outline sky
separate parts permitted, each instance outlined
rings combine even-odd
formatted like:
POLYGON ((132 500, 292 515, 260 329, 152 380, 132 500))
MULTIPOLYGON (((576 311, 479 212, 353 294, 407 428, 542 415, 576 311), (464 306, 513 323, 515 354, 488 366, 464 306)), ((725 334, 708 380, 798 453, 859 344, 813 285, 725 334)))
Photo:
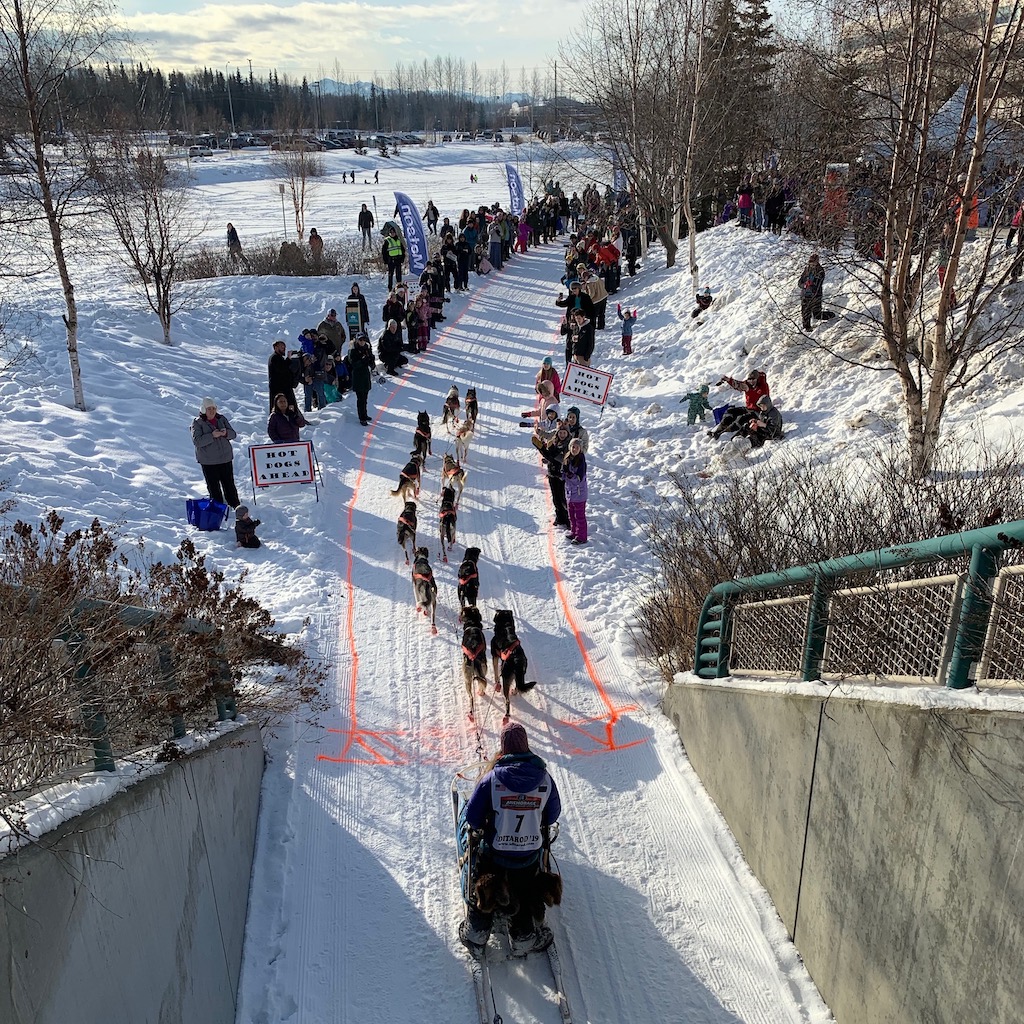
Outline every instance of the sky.
POLYGON ((264 76, 271 68, 299 79, 370 80, 374 71, 385 73, 399 63, 408 64, 441 55, 476 63, 483 75, 505 63, 510 71, 509 91, 517 91, 520 68, 546 75, 557 54, 558 41, 568 21, 561 18, 551 31, 537 32, 534 27, 551 20, 551 6, 543 0, 512 0, 499 4, 480 4, 457 0, 443 4, 390 0, 330 3, 306 2, 243 3, 235 0, 212 4, 194 0, 130 0, 122 6, 127 24, 148 62, 165 69, 191 70, 196 67, 247 71, 250 60, 255 74, 264 76))

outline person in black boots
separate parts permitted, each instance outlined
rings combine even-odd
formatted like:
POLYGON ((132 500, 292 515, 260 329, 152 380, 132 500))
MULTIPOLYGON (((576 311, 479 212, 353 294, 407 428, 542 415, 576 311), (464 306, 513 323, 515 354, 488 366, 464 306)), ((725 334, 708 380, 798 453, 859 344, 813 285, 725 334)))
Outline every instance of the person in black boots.
POLYGON ((357 410, 360 423, 365 427, 371 422, 367 407, 367 398, 372 385, 372 377, 375 366, 374 356, 365 333, 359 333, 354 339, 348 356, 353 388, 357 398, 357 410))

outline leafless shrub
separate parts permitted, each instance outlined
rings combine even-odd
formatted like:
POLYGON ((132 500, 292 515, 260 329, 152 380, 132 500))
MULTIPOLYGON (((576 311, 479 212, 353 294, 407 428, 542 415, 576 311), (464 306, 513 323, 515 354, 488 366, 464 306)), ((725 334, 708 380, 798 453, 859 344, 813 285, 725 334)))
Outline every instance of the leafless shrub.
MULTIPOLYGON (((881 448, 864 460, 861 473, 839 472, 833 463, 819 462, 813 453, 777 458, 742 475, 731 475, 714 484, 686 474, 672 475, 673 494, 660 508, 650 509, 645 521, 658 567, 644 582, 640 607, 638 648, 658 663, 666 677, 692 666, 698 616, 706 594, 721 581, 780 570, 833 557, 908 543, 939 535, 1024 518, 1024 478, 1021 473, 1024 443, 1014 438, 1003 448, 949 440, 928 483, 916 481, 906 449, 881 448)), ((888 580, 950 572, 947 562, 888 574, 888 580)), ((851 587, 864 583, 852 577, 851 587)))
POLYGON ((206 279, 236 275, 242 272, 256 276, 328 276, 351 275, 369 276, 384 273, 380 252, 363 252, 356 241, 344 240, 325 249, 317 260, 308 248, 289 241, 284 243, 268 240, 245 247, 246 267, 231 261, 226 253, 203 247, 194 252, 184 263, 181 272, 184 277, 191 280, 206 279))
POLYGON ((116 532, 95 521, 85 529, 66 530, 59 514, 49 512, 36 527, 19 520, 0 540, 0 719, 0 813, 10 822, 12 815, 4 811, 16 796, 73 771, 90 760, 92 743, 101 732, 118 758, 165 741, 174 729, 205 728, 216 718, 215 703, 238 701, 238 709, 262 726, 306 706, 312 714, 323 709, 319 688, 324 669, 277 631, 269 610, 243 590, 245 575, 233 581, 210 569, 191 541, 183 541, 172 563, 146 562, 141 542, 134 558, 128 557, 116 532))

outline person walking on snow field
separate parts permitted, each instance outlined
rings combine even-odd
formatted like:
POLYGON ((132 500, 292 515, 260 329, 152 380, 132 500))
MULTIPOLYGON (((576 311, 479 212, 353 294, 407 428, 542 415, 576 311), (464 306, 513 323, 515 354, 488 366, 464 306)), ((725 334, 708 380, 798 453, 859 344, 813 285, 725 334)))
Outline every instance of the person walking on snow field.
POLYGON ((502 728, 499 754, 477 784, 464 809, 463 818, 473 831, 474 876, 471 880, 467 916, 459 925, 459 939, 475 957, 483 956, 492 926, 494 911, 509 910, 509 934, 513 955, 520 956, 546 949, 554 940, 550 929, 544 923, 546 895, 544 885, 547 873, 542 871, 543 854, 550 844, 550 828, 558 821, 561 811, 560 793, 543 760, 530 751, 527 733, 521 723, 509 722, 502 728))

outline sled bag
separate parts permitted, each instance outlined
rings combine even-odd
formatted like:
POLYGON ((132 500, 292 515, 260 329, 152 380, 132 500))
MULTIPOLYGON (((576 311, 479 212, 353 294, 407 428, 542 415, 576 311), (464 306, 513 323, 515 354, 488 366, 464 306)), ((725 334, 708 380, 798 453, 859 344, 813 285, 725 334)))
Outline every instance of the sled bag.
POLYGON ((228 506, 207 498, 202 499, 187 499, 186 504, 187 519, 188 523, 197 529, 204 531, 212 531, 219 530, 227 514, 228 506))
POLYGON ((361 313, 360 307, 357 299, 354 301, 350 299, 346 303, 345 315, 347 324, 350 328, 357 329, 362 326, 361 313))
POLYGON ((712 412, 715 424, 719 425, 725 413, 729 408, 729 404, 727 404, 714 408, 712 412))

